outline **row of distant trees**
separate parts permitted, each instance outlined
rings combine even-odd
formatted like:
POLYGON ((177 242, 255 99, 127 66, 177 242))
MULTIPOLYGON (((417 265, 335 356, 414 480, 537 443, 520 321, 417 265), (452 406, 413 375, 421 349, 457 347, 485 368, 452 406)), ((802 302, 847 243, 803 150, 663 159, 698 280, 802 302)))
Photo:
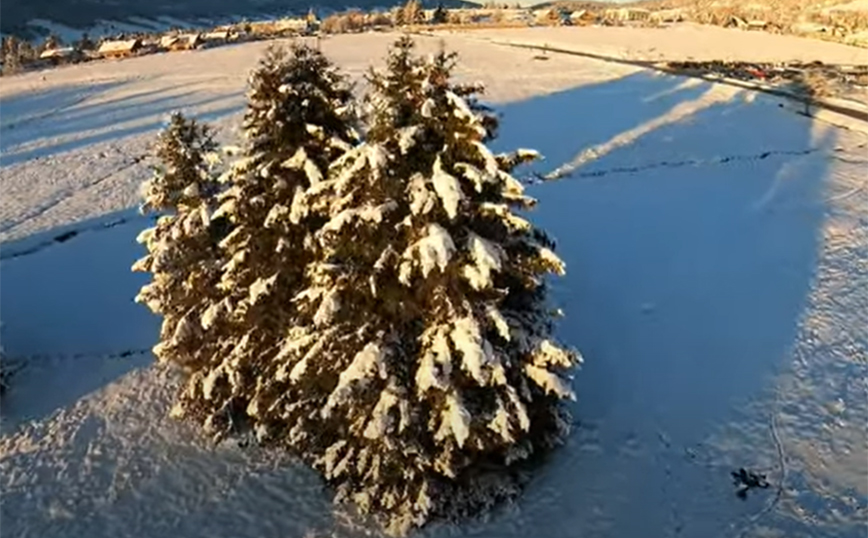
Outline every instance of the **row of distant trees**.
MULTIPOLYGON (((351 10, 346 12, 333 14, 322 21, 321 30, 325 33, 334 34, 361 31, 374 28, 429 24, 435 25, 442 24, 462 25, 477 22, 476 17, 464 10, 450 10, 441 4, 427 17, 420 0, 409 0, 402 6, 398 6, 387 12, 369 13, 359 10, 351 10)), ((519 4, 512 5, 505 3, 487 2, 481 8, 495 11, 486 15, 487 21, 495 24, 505 22, 503 13, 499 13, 498 10, 522 9, 519 4)), ((560 9, 552 8, 546 18, 541 22, 558 23, 563 19, 560 9)))
MULTIPOLYGON (((427 17, 420 0, 409 0, 402 6, 398 6, 387 12, 366 12, 359 10, 353 10, 328 16, 318 26, 323 33, 334 34, 356 32, 374 28, 390 28, 410 25, 431 24, 467 24, 476 20, 472 17, 468 18, 467 12, 450 10, 441 4, 427 17)), ((97 49, 99 44, 84 34, 80 40, 66 44, 57 34, 51 34, 41 43, 34 45, 30 42, 13 36, 4 37, 2 44, 3 74, 10 74, 18 72, 26 67, 39 64, 40 56, 44 51, 69 46, 83 52, 97 49)), ((286 37, 286 32, 266 25, 243 22, 235 26, 248 39, 269 39, 277 37, 286 37)), ((113 35, 113 39, 144 39, 158 37, 150 33, 113 35)), ((519 6, 504 3, 488 2, 483 7, 488 10, 509 9, 519 8, 519 6)), ((312 9, 305 18, 316 28, 318 20, 312 9)), ((555 23, 561 19, 558 10, 552 8, 549 22, 555 23)), ((497 23, 505 22, 495 12, 491 17, 490 22, 497 23)))
POLYGON ((3 73, 12 73, 18 71, 28 64, 37 61, 42 53, 47 50, 57 49, 68 45, 82 51, 93 50, 98 45, 90 38, 88 34, 84 33, 81 38, 70 43, 65 43, 59 35, 51 34, 45 38, 42 42, 35 45, 28 41, 13 35, 3 37, 1 46, 3 65, 3 73))
POLYGON ((374 27, 384 27, 422 24, 428 22, 434 24, 440 24, 448 22, 449 12, 442 4, 437 7, 429 20, 426 19, 422 4, 417 0, 409 0, 402 6, 398 6, 386 13, 368 13, 358 10, 352 10, 347 12, 334 14, 323 20, 321 30, 326 33, 343 33, 357 31, 374 27))

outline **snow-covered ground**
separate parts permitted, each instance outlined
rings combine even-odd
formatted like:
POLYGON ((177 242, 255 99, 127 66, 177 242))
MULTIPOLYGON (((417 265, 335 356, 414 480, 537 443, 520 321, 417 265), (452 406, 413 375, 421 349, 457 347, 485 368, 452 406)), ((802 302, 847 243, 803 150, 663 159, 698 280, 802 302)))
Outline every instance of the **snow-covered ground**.
POLYGON ((538 27, 479 30, 468 35, 500 43, 514 43, 540 45, 586 52, 624 59, 650 61, 679 60, 717 60, 763 62, 801 61, 808 62, 819 60, 835 64, 868 64, 868 50, 848 45, 793 36, 701 25, 692 23, 681 23, 661 28, 611 27, 596 26, 580 27, 538 27))
MULTIPOLYGON (((797 115, 779 100, 726 86, 646 72, 636 67, 556 54, 546 61, 533 60, 536 53, 480 41, 476 34, 447 36, 447 45, 462 54, 461 76, 482 81, 504 117, 497 148, 534 147, 547 156, 538 172, 558 171, 562 180, 531 187, 540 204, 535 221, 553 233, 569 275, 555 282, 555 299, 567 312, 560 336, 583 351, 587 363, 577 377, 576 431, 517 503, 459 529, 432 528, 423 535, 507 537, 862 537, 868 520, 868 216, 868 126, 843 128, 797 115), (773 487, 738 500, 728 472, 741 466, 765 471, 773 487)), ((213 122, 230 141, 242 111, 245 76, 266 45, 258 44, 84 65, 7 78, 0 89, 0 242, 0 314, 3 346, 10 354, 28 358, 4 401, 0 431, 0 531, 4 537, 355 537, 375 534, 340 508, 334 509, 316 476, 277 455, 228 445, 210 449, 187 426, 166 418, 172 382, 147 353, 157 336, 158 320, 131 299, 147 277, 128 269, 143 252, 133 239, 148 222, 134 212, 139 182, 148 175, 148 147, 169 111, 180 108, 213 122)), ((325 39, 323 49, 355 77, 363 73, 371 57, 381 57, 393 36, 371 34, 325 39)), ((846 60, 812 40, 779 49, 829 62, 846 60)), ((680 54, 699 54, 695 41, 683 41, 680 54)), ((438 39, 420 38, 422 49, 436 50, 438 39)), ((560 29, 541 38, 554 46, 560 29)))

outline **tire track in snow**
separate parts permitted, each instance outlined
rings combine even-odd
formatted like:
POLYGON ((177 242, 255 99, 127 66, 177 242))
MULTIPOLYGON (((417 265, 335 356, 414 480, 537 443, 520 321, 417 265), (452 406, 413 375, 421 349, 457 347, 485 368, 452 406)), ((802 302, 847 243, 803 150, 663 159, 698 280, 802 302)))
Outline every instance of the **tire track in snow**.
MULTIPOLYGON (((774 157, 794 157, 803 156, 819 152, 822 148, 810 148, 802 150, 770 150, 753 154, 732 155, 708 159, 689 159, 678 161, 663 161, 641 165, 580 172, 551 173, 547 174, 533 173, 524 177, 523 182, 527 184, 538 184, 561 179, 590 179, 619 174, 633 174, 660 168, 678 168, 690 166, 713 166, 739 162, 759 161, 774 157)), ((34 254, 52 246, 63 243, 84 233, 105 230, 139 220, 153 222, 155 218, 144 216, 124 217, 85 227, 68 230, 29 248, 6 255, 0 254, 0 261, 14 259, 34 254)), ((91 187, 137 164, 147 157, 138 157, 139 161, 120 168, 87 187, 91 187)), ((846 158, 832 154, 828 157, 845 162, 850 161, 846 158)), ((70 196, 68 196, 51 203, 52 207, 70 196)), ((847 148, 839 147, 834 152, 846 152, 847 148)), ((865 188, 864 184, 854 190, 858 192, 865 188)), ((49 207, 29 218, 47 211, 49 207)), ((866 144, 859 144, 856 148, 863 148, 866 144)), ((855 193, 850 191, 847 196, 855 193)))
POLYGON ((760 153, 724 156, 711 159, 687 159, 679 161, 664 161, 642 165, 621 167, 582 172, 570 171, 557 171, 547 174, 532 174, 529 183, 541 183, 568 178, 574 179, 595 178, 611 175, 639 173, 645 171, 660 168, 677 168, 689 166, 709 166, 726 164, 738 162, 746 162, 763 160, 771 157, 784 156, 788 157, 808 155, 820 151, 821 148, 810 148, 803 150, 768 150, 760 153))
POLYGON ((115 360, 130 359, 148 354, 152 352, 151 348, 141 348, 139 349, 129 349, 118 352, 104 353, 75 353, 53 354, 37 354, 20 356, 4 354, 3 358, 4 366, 4 383, 8 385, 11 380, 21 372, 26 370, 30 366, 40 363, 54 363, 91 358, 98 358, 102 360, 115 360))
MULTIPOLYGON (((632 174, 660 168, 677 168, 689 166, 710 166, 741 162, 757 161, 778 156, 803 156, 818 152, 821 148, 810 148, 803 150, 770 150, 756 154, 734 155, 708 159, 690 159, 679 161, 664 161, 629 167, 616 167, 607 169, 583 172, 573 172, 556 175, 533 173, 522 179, 525 184, 539 184, 560 179, 589 179, 621 174, 632 174)), ((139 216, 134 218, 125 217, 81 228, 74 228, 55 236, 29 248, 6 255, 0 254, 0 261, 14 259, 35 254, 45 249, 65 242, 87 232, 95 232, 109 229, 138 220, 154 221, 152 217, 139 216)), ((35 217, 63 201, 68 196, 54 202, 29 218, 35 217)), ((105 180, 138 163, 133 163, 115 171, 99 180, 105 180)), ((88 187, 95 186, 99 182, 95 182, 88 187)))

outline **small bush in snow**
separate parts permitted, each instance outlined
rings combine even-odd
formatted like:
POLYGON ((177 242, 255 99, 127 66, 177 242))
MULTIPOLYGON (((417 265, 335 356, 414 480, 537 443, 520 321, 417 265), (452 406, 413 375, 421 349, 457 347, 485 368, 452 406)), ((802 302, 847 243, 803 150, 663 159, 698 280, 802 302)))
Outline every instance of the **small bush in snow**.
MULTIPOLYGON (((399 534, 430 520, 471 513, 517 491, 520 465, 562 441, 570 423, 561 401, 572 397, 567 375, 579 357, 552 340, 553 313, 546 303, 546 274, 565 271, 547 236, 518 214, 534 205, 510 171, 537 155, 529 150, 495 156, 485 145, 494 137, 497 121, 475 98, 479 88, 451 83, 454 56, 442 52, 425 62, 413 56, 413 41, 402 37, 391 50, 386 71, 369 75, 364 142, 355 137, 349 89, 319 52, 297 47, 290 58, 272 52, 253 76, 245 125, 246 143, 242 156, 222 178, 227 190, 202 202, 210 220, 226 217, 228 234, 219 242, 216 258, 204 252, 205 236, 196 235, 190 254, 172 256, 210 261, 173 266, 174 275, 154 274, 154 309, 166 318, 157 354, 188 366, 189 377, 175 411, 198 419, 221 437, 240 418, 254 429, 260 442, 288 447, 323 473, 342 499, 354 502, 362 511, 380 514, 389 529, 399 534), (181 322, 192 328, 188 337, 201 344, 194 350, 176 339, 181 322), (219 277, 211 272, 219 259, 219 277)), ((149 243, 150 260, 188 249, 169 240, 149 243)), ((192 210, 180 203, 171 207, 173 223, 192 210)), ((154 187, 149 198, 174 198, 154 187)), ((190 235, 185 229, 174 233, 183 241, 190 235)), ((212 177, 204 169, 190 177, 212 177)))

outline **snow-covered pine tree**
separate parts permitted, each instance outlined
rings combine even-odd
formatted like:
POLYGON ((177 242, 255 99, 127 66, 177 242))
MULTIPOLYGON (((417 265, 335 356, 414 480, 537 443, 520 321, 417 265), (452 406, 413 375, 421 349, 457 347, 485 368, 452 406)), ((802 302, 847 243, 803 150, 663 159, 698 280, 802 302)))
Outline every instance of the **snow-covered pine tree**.
POLYGON ((377 71, 372 67, 367 75, 370 86, 377 90, 365 94, 366 115, 365 122, 365 138, 376 140, 385 138, 397 128, 407 125, 418 115, 422 102, 422 87, 425 62, 414 54, 415 43, 409 35, 403 35, 393 43, 386 59, 385 71, 377 71))
POLYGON ((135 299, 163 318, 160 341, 152 350, 160 362, 178 364, 189 372, 201 369, 209 360, 214 348, 211 344, 213 337, 200 329, 197 321, 215 295, 221 261, 211 216, 219 187, 217 180, 217 146, 208 127, 179 113, 171 115, 169 126, 159 136, 155 154, 162 163, 155 168, 153 177, 142 186, 143 201, 141 211, 157 215, 156 225, 143 231, 137 240, 146 246, 148 254, 133 265, 133 271, 152 273, 152 281, 142 288, 135 299))
POLYGON ((339 499, 354 501, 362 511, 384 515, 389 530, 400 534, 433 518, 466 514, 517 492, 514 470, 521 461, 558 443, 568 430, 569 421, 561 400, 572 397, 567 372, 579 362, 579 355, 558 345, 552 338, 553 313, 546 303, 545 274, 565 271, 546 235, 516 213, 535 205, 511 173, 514 167, 537 156, 531 150, 495 156, 484 145, 493 137, 496 120, 475 101, 473 89, 450 83, 454 57, 443 52, 425 64, 411 58, 412 42, 403 38, 392 48, 388 73, 371 77, 373 113, 366 141, 333 163, 328 178, 312 186, 304 195, 304 207, 329 219, 315 234, 317 257, 308 264, 308 287, 297 295, 298 324, 277 353, 278 375, 292 382, 294 397, 283 406, 288 417, 295 418, 286 442, 304 453, 337 489, 339 499))
POLYGON ((300 290, 306 264, 310 230, 322 225, 301 202, 304 190, 321 182, 331 162, 358 142, 351 107, 352 92, 345 80, 320 52, 308 46, 295 44, 288 53, 283 49, 271 48, 251 77, 243 129, 245 140, 239 156, 220 180, 228 186, 219 196, 219 206, 211 217, 228 219, 230 232, 218 243, 225 260, 217 288, 223 294, 194 321, 206 332, 217 326, 215 351, 207 365, 192 375, 176 410, 179 416, 192 415, 219 439, 239 426, 238 419, 247 422, 264 442, 268 433, 279 437, 288 424, 282 406, 294 397, 287 391, 288 381, 277 368, 279 345, 294 326, 293 298, 300 290))

